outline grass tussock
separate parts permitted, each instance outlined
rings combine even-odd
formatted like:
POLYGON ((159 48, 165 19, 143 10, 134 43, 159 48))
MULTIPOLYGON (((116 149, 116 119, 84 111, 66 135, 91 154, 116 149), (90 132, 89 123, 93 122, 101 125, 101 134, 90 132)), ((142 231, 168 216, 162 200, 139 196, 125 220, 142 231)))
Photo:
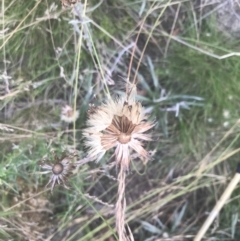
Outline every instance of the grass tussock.
MULTIPOLYGON (((102 241, 121 240, 153 241, 160 240, 192 240, 229 183, 239 161, 239 68, 238 39, 231 38, 219 29, 219 9, 216 4, 200 4, 190 1, 47 1, 14 1, 4 0, 1 4, 0 21, 1 25, 0 36, 0 142, 0 240, 60 240, 77 241, 97 240, 102 241), (137 95, 130 99, 129 83, 137 87, 137 95), (151 136, 146 131, 150 130, 151 136)), ((239 189, 237 188, 205 235, 205 239, 225 240, 239 240, 239 189)))

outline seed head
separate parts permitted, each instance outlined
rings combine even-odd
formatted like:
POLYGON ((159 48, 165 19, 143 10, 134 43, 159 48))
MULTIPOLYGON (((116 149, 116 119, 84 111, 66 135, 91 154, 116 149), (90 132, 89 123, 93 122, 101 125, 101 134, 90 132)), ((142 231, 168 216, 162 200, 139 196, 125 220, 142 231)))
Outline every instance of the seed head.
POLYGON ((62 109, 61 116, 61 120, 66 122, 69 123, 76 121, 79 116, 79 111, 75 110, 70 106, 69 105, 65 105, 62 109))
POLYGON ((125 170, 128 170, 130 159, 130 148, 137 152, 141 156, 147 159, 150 157, 147 151, 143 147, 143 141, 151 141, 150 135, 144 133, 153 127, 155 123, 147 121, 148 116, 144 115, 144 110, 140 102, 135 101, 136 93, 136 86, 132 86, 128 93, 116 100, 109 99, 106 103, 92 111, 89 112, 89 118, 87 123, 88 127, 83 133, 87 140, 85 145, 90 148, 88 156, 97 160, 100 160, 107 151, 112 148, 115 148, 116 163, 124 166, 125 170))
POLYGON ((78 2, 80 1, 78 0, 61 0, 62 6, 63 8, 72 7, 78 2))
POLYGON ((58 163, 54 164, 52 168, 52 172, 56 175, 58 175, 62 173, 64 169, 64 167, 61 163, 58 163))
POLYGON ((75 165, 73 164, 66 158, 59 160, 56 158, 58 161, 55 164, 43 163, 40 164, 42 168, 49 170, 50 173, 51 171, 51 176, 46 186, 47 186, 51 183, 52 183, 51 188, 51 192, 52 192, 55 185, 58 184, 60 185, 61 183, 65 188, 69 188, 65 184, 69 175, 72 174, 72 171, 75 167, 75 165))

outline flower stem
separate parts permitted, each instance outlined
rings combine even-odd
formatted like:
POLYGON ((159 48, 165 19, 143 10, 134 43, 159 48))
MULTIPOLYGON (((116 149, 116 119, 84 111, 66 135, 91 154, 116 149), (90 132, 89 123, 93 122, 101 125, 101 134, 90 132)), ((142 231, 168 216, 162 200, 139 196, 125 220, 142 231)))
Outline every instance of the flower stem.
POLYGON ((129 239, 126 237, 125 222, 125 215, 126 207, 125 190, 125 186, 126 172, 124 167, 125 166, 120 164, 120 170, 118 176, 118 198, 116 204, 116 227, 119 238, 119 241, 126 241, 129 239))

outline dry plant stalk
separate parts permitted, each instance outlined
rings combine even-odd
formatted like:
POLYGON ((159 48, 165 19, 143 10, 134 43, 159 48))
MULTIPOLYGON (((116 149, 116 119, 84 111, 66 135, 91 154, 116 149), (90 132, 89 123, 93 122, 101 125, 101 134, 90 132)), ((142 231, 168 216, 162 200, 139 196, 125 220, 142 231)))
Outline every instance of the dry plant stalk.
POLYGON ((232 179, 228 186, 225 190, 221 197, 211 212, 206 220, 197 234, 194 239, 194 241, 201 241, 203 237, 216 217, 219 213, 224 205, 227 201, 231 195, 233 191, 239 182, 240 180, 240 164, 238 164, 237 172, 236 173, 232 179))
POLYGON ((116 204, 116 211, 115 209, 116 215, 116 228, 119 236, 119 240, 123 241, 127 241, 128 239, 126 235, 125 224, 125 214, 126 208, 125 189, 125 185, 126 173, 122 165, 121 164, 120 169, 118 176, 118 198, 116 204))
POLYGON ((103 157, 108 150, 115 148, 115 164, 120 167, 118 178, 118 199, 116 203, 116 227, 120 241, 126 241, 130 239, 126 236, 125 224, 125 211, 126 207, 125 192, 125 185, 126 173, 129 169, 130 163, 130 148, 137 152, 138 155, 141 156, 147 160, 152 156, 143 148, 143 141, 150 141, 152 140, 150 135, 145 133, 155 125, 155 122, 147 122, 148 116, 144 115, 144 110, 140 102, 136 102, 136 85, 129 85, 127 88, 127 93, 122 97, 116 100, 110 99, 104 104, 99 107, 91 106, 89 113, 89 118, 87 123, 88 127, 83 133, 87 140, 85 144, 89 149, 88 158, 97 160, 98 161, 103 157))

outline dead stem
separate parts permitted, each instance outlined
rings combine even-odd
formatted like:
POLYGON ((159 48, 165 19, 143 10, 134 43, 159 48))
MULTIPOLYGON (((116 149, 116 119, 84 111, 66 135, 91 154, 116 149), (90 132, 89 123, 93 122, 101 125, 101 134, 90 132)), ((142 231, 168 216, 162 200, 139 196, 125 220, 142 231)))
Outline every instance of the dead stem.
POLYGON ((128 239, 126 235, 125 224, 125 212, 126 208, 125 189, 125 181, 126 175, 124 165, 121 165, 120 163, 120 168, 118 176, 118 198, 116 204, 116 227, 119 238, 119 241, 128 241, 128 239))

